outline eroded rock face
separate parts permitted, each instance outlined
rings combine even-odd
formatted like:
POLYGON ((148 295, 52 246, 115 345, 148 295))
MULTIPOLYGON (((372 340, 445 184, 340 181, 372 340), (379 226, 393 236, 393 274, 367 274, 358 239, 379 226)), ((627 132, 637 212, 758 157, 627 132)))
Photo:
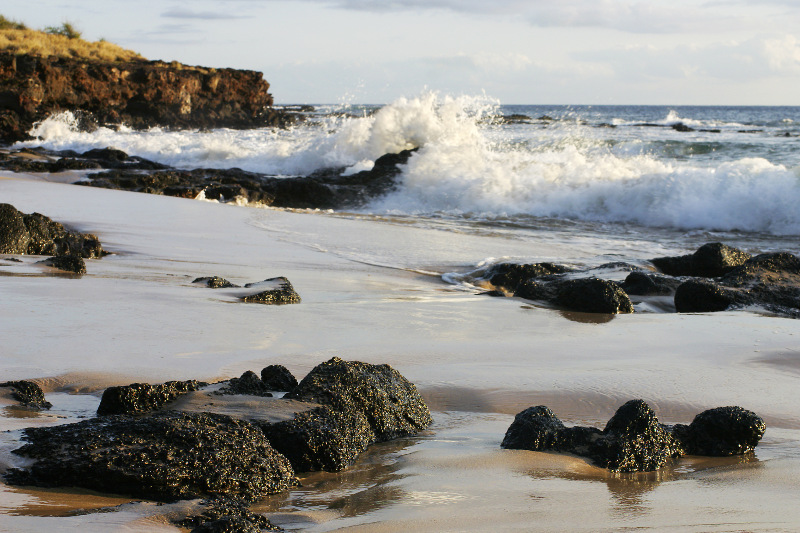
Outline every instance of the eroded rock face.
POLYGON ((19 55, 0 53, 0 95, 4 96, 0 116, 0 142, 8 144, 28 138, 28 132, 36 121, 40 121, 56 111, 78 111, 83 128, 91 130, 99 125, 113 125, 124 124, 135 129, 144 129, 155 126, 175 128, 252 128, 284 125, 291 121, 291 116, 272 109, 273 100, 268 91, 269 85, 259 72, 228 69, 214 69, 155 61, 111 62, 19 55))
POLYGON ((429 426, 432 422, 430 411, 414 385, 388 365, 374 365, 362 362, 348 361, 335 357, 314 368, 286 398, 318 403, 328 406, 342 413, 364 414, 378 441, 384 441, 415 434, 429 426))
POLYGON ((8 387, 12 389, 11 396, 23 406, 32 409, 50 409, 53 405, 46 400, 42 390, 35 382, 24 380, 11 381, 0 383, 0 387, 8 387))
POLYGON ((10 204, 0 204, 0 253, 61 256, 73 255, 83 258, 98 258, 108 254, 102 248, 98 239, 95 235, 82 233, 68 230, 60 223, 54 221, 39 213, 23 214, 10 204))
POLYGON ((167 403, 176 399, 185 393, 197 390, 204 384, 194 380, 187 381, 171 381, 161 384, 154 385, 143 383, 136 383, 125 386, 116 386, 108 387, 104 392, 97 413, 101 415, 124 414, 137 414, 146 413, 164 407, 167 403))
POLYGON ((545 406, 531 407, 518 414, 506 433, 501 446, 510 449, 569 452, 589 458, 597 465, 618 472, 645 472, 659 469, 672 459, 685 454, 708 455, 730 455, 746 453, 754 449, 765 431, 765 424, 757 415, 740 407, 722 407, 703 412, 689 425, 677 425, 673 428, 661 425, 652 409, 643 400, 631 400, 619 408, 603 430, 585 427, 567 427, 545 406))
POLYGON ((294 486, 297 482, 288 460, 272 448, 263 433, 257 426, 222 415, 165 412, 140 418, 124 415, 116 415, 48 428, 28 428, 23 437, 29 443, 12 452, 35 460, 26 470, 12 469, 5 475, 9 483, 23 485, 76 487, 161 501, 170 501, 227 495, 249 502, 294 486))

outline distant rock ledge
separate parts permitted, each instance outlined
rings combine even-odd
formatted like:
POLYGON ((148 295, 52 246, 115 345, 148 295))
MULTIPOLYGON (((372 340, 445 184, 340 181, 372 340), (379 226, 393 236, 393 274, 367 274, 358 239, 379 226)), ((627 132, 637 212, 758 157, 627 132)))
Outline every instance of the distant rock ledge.
POLYGON ((272 108, 273 100, 267 83, 260 72, 245 70, 205 68, 157 61, 106 62, 93 60, 46 57, 0 52, 0 143, 8 144, 30 138, 28 133, 34 124, 57 112, 70 111, 77 114, 84 129, 91 130, 98 126, 124 124, 137 130, 156 126, 172 128, 249 128, 285 125, 292 120, 292 115, 272 108))

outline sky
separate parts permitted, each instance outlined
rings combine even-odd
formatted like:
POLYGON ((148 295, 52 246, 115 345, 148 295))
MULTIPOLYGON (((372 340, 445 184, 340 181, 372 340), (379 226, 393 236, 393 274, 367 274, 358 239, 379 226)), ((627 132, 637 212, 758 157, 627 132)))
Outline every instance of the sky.
POLYGON ((141 53, 147 58, 220 68, 227 67, 262 71, 277 104, 363 103, 381 104, 433 90, 445 95, 487 95, 503 104, 672 105, 800 105, 800 0, 293 0, 79 0, 5 0, 0 13, 36 29, 71 22, 91 41, 103 38, 141 53))

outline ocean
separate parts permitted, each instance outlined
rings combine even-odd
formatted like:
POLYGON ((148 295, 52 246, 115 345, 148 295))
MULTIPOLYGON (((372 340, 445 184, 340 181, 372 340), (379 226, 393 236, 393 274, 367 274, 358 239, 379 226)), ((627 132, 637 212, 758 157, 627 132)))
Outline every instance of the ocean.
MULTIPOLYGON (((325 168, 364 171, 382 154, 418 147, 391 192, 358 209, 346 211, 277 209, 234 201, 224 204, 66 185, 83 175, 1 175, 0 200, 95 233, 114 255, 87 263, 88 274, 75 281, 53 276, 32 260, 0 263, 0 328, 4 379, 36 379, 43 383, 54 411, 34 417, 0 405, 0 467, 18 463, 9 450, 19 443, 21 427, 65 423, 91 414, 105 385, 170 379, 225 379, 271 364, 284 364, 299 377, 330 356, 390 364, 417 385, 433 411, 434 426, 418 437, 375 446, 345 473, 301 475, 302 487, 256 505, 275 523, 289 530, 306 531, 793 531, 799 528, 800 425, 795 392, 800 382, 800 322, 756 309, 681 315, 667 304, 636 303, 634 315, 592 315, 560 311, 537 302, 485 296, 469 274, 497 262, 557 262, 586 270, 617 261, 647 267, 650 258, 691 253, 707 242, 722 242, 753 253, 800 250, 800 107, 586 106, 507 106, 485 96, 449 96, 429 92, 381 106, 345 104, 313 106, 296 125, 285 130, 133 131, 122 127, 80 132, 70 112, 49 118, 32 130, 37 139, 14 146, 83 151, 107 146, 180 168, 237 168, 282 176, 304 176, 325 168), (686 457, 656 474, 612 474, 573 456, 499 449, 499 444, 515 413, 533 405, 547 405, 567 424, 603 426, 619 405, 632 398, 645 398, 664 423, 687 423, 703 409, 736 404, 761 414, 769 428, 754 455, 729 458, 686 457), (284 275, 304 298, 300 305, 255 309, 190 285, 192 278, 216 274, 240 283, 284 275)), ((172 508, 82 492, 37 490, 0 485, 0 531, 82 530, 175 531, 167 520, 172 508), (109 513, 74 513, 119 504, 109 513)), ((597 275, 622 280, 627 270, 610 266, 597 275)))

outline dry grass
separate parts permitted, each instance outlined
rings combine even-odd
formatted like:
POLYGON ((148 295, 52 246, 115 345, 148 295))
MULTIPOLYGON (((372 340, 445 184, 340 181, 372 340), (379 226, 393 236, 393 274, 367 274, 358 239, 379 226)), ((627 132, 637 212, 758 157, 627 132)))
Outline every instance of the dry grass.
POLYGON ((58 35, 27 29, 7 29, 0 31, 0 51, 21 54, 27 54, 45 57, 54 56, 59 57, 88 59, 102 61, 133 61, 146 59, 137 53, 106 41, 88 42, 78 38, 69 38, 63 35, 58 35))

